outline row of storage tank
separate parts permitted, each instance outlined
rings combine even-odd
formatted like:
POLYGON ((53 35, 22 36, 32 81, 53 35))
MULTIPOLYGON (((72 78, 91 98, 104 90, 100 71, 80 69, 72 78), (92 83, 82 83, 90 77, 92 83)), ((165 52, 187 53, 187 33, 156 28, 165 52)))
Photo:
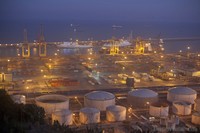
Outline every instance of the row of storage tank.
MULTIPOLYGON (((95 123, 99 123, 100 121, 100 115, 101 111, 106 111, 106 117, 107 121, 113 122, 116 121, 122 121, 126 119, 126 108, 122 106, 116 105, 115 104, 115 97, 113 94, 106 92, 100 91, 96 91, 85 95, 84 102, 85 107, 80 110, 79 115, 79 121, 84 124, 95 123)), ((52 123, 56 120, 61 124, 69 125, 72 124, 73 120, 73 115, 71 111, 69 109, 69 100, 67 97, 60 95, 42 95, 44 96, 37 97, 35 100, 37 105, 44 108, 46 114, 52 116, 52 123)))
MULTIPOLYGON (((115 96, 111 93, 103 91, 94 91, 89 93, 84 96, 84 108, 80 109, 79 116, 80 122, 85 124, 90 123, 96 123, 100 122, 100 111, 106 111, 106 119, 109 121, 122 121, 126 119, 126 108, 122 106, 115 105, 115 96)), ((195 104, 194 109, 196 112, 192 114, 192 123, 196 124, 200 124, 200 99, 196 99, 197 97, 197 93, 195 90, 185 87, 177 87, 168 89, 167 100, 172 103, 172 110, 174 114, 181 115, 190 115, 192 111, 192 105, 195 104)), ((156 117, 168 117, 169 111, 169 105, 166 103, 159 103, 158 93, 148 89, 136 89, 129 92, 127 99, 128 103, 134 108, 149 108, 149 115, 156 117)), ((45 109, 46 114, 52 115, 52 121, 57 120, 61 123, 65 122, 66 125, 72 123, 72 114, 69 110, 69 100, 67 97, 60 95, 43 95, 35 99, 37 105, 45 109)))

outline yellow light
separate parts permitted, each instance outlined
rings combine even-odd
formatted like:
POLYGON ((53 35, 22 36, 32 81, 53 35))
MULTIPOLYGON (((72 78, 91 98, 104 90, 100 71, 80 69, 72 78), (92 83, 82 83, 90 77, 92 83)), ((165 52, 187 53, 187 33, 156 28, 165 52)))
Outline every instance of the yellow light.
POLYGON ((124 54, 124 52, 120 52, 123 54, 124 54))
POLYGON ((48 76, 45 75, 42 77, 46 78, 48 76))
POLYGON ((7 61, 10 62, 9 58, 7 61))
POLYGON ((161 55, 161 59, 162 58, 165 56, 161 55))
POLYGON ((28 85, 26 88, 27 89, 29 89, 28 85))
POLYGON ((43 72, 42 68, 41 71, 42 72, 43 72))
POLYGON ((91 60, 91 58, 88 58, 88 60, 91 60))
POLYGON ((157 53, 157 51, 154 51, 154 53, 157 53))
POLYGON ((52 59, 49 59, 50 62, 52 59))
POLYGON ((54 53, 55 56, 57 56, 57 53, 54 53))
POLYGON ((124 59, 127 59, 127 57, 124 57, 124 59))

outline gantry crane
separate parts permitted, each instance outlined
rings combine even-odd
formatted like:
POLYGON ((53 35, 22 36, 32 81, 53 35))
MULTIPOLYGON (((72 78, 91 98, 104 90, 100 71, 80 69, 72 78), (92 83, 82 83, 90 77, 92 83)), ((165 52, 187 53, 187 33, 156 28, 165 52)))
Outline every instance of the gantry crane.
POLYGON ((24 29, 24 43, 22 45, 22 57, 26 57, 26 58, 30 57, 30 46, 28 42, 27 35, 27 31, 28 30, 24 29))
POLYGON ((47 53, 46 50, 47 52, 46 46, 47 48, 47 45, 45 41, 43 30, 43 26, 41 25, 40 31, 39 44, 39 56, 41 57, 45 57, 47 53))

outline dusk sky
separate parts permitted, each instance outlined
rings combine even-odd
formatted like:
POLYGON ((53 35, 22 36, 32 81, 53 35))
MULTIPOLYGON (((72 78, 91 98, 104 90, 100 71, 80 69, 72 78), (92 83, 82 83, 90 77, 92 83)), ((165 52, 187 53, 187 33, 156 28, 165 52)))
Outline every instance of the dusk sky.
POLYGON ((200 22, 200 0, 1 0, 0 5, 0 11, 1 15, 0 20, 10 21, 11 20, 19 21, 34 20, 70 20, 68 21, 75 20, 83 20, 106 21, 115 21, 119 20, 123 21, 158 21, 181 22, 200 22))

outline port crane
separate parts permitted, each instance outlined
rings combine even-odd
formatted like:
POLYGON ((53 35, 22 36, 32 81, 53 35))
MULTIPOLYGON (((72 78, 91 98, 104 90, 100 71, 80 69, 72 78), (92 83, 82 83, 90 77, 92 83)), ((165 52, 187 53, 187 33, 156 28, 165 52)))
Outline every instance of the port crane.
POLYGON ((46 50, 47 44, 45 41, 43 30, 43 26, 41 24, 40 32, 39 43, 38 41, 39 45, 38 44, 39 48, 39 56, 41 57, 45 57, 47 53, 46 51, 48 50, 46 50))
POLYGON ((22 57, 26 57, 26 58, 30 57, 30 46, 28 42, 27 35, 27 31, 28 30, 24 29, 24 41, 22 45, 22 57))

